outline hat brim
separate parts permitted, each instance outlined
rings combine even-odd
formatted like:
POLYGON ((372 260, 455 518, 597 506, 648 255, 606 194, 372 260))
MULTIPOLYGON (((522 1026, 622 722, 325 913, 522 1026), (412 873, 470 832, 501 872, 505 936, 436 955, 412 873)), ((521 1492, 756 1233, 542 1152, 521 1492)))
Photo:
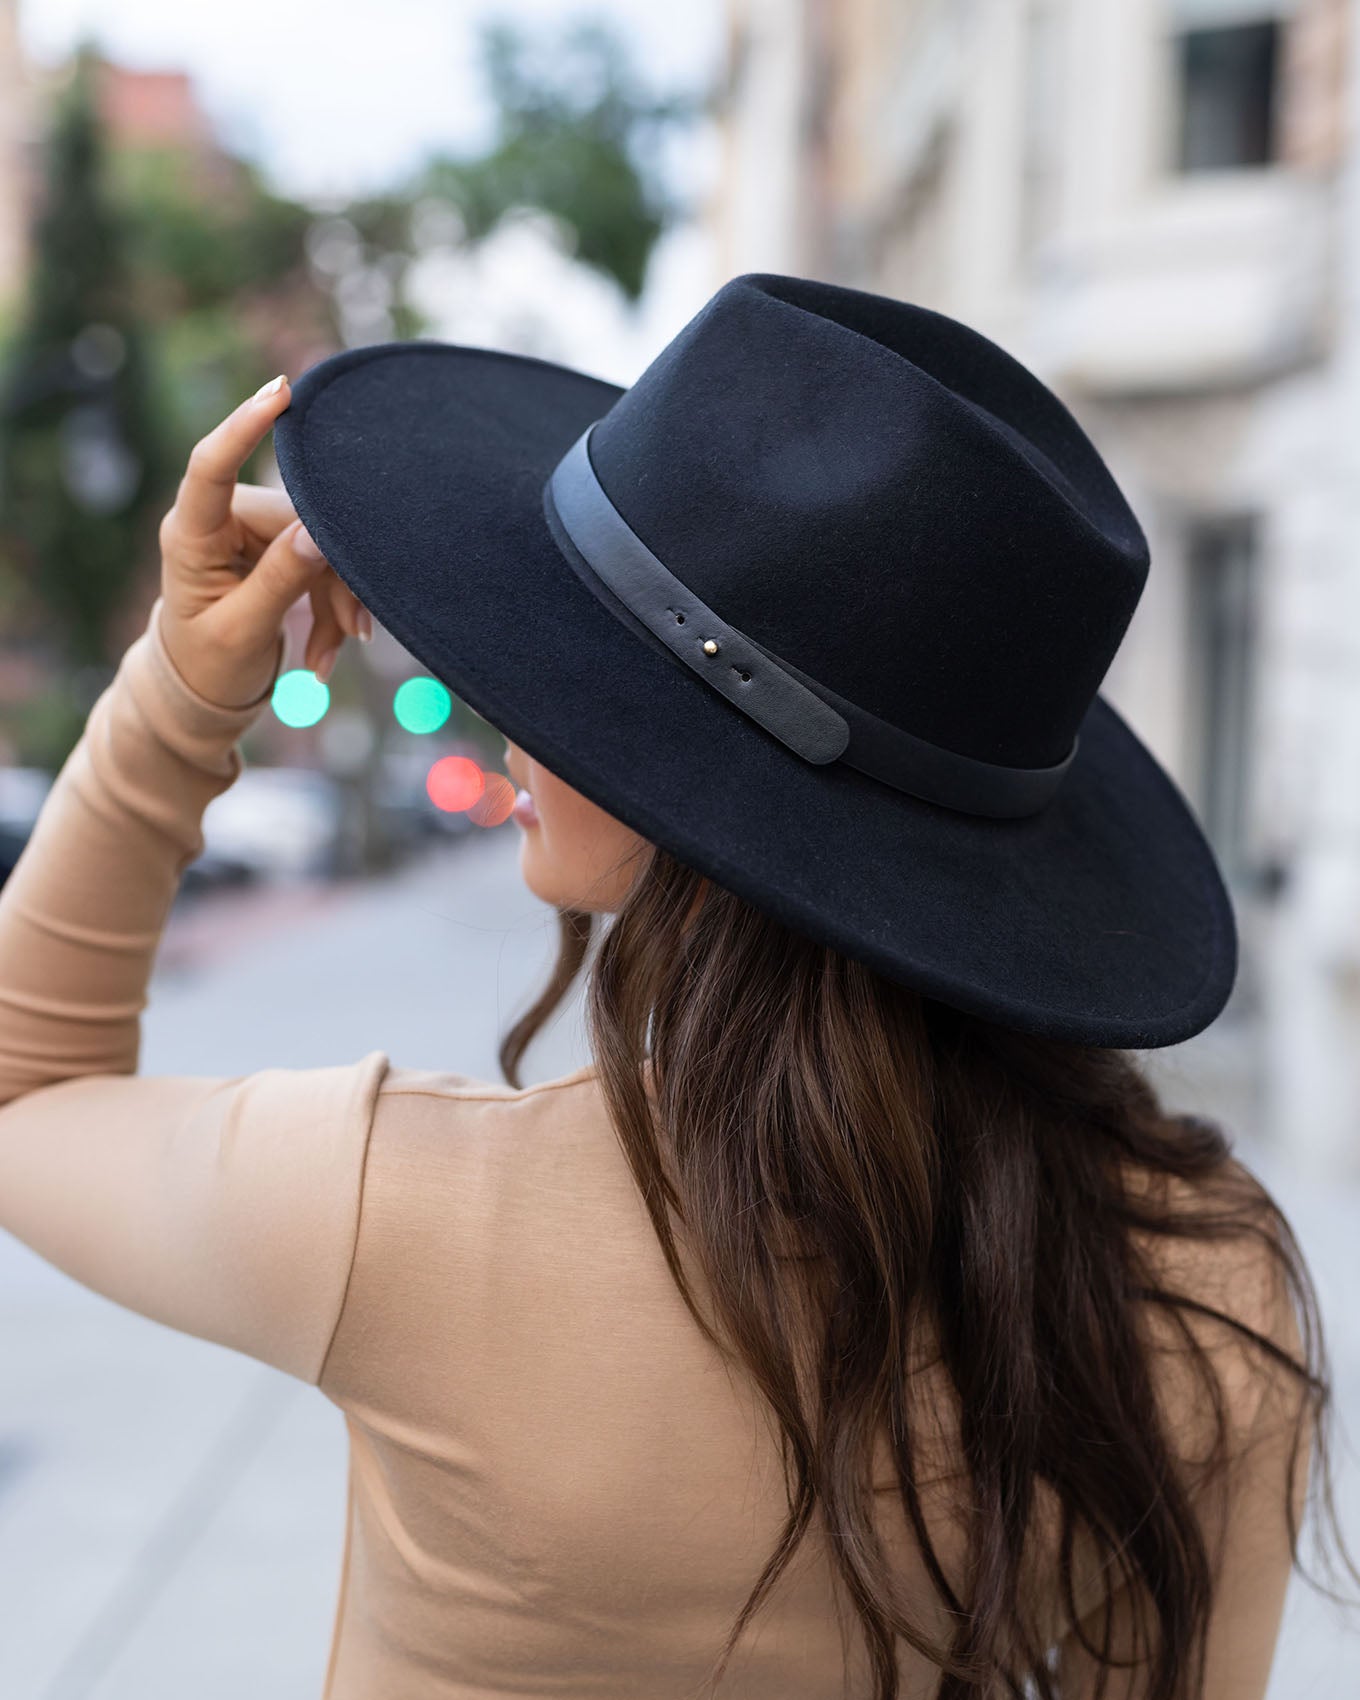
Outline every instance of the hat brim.
POLYGON ((796 756, 675 658, 616 619, 558 551, 543 515, 542 485, 564 452, 624 392, 618 387, 540 359, 417 339, 344 350, 304 371, 275 427, 274 450, 289 498, 340 578, 413 656, 512 742, 624 824, 785 924, 945 1003, 1029 1033, 1098 1045, 1156 1048, 1197 1034, 1222 1010, 1235 980, 1237 943, 1231 903, 1202 828, 1175 783, 1104 697, 1096 696, 1082 726, 1079 751, 1056 798, 1040 814, 1010 822, 963 815, 904 794, 839 762, 817 767, 796 756))

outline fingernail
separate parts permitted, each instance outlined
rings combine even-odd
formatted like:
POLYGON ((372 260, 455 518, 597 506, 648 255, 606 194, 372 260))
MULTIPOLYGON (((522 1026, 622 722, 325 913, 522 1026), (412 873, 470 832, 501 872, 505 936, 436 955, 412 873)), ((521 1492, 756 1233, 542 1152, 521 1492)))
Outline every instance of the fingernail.
POLYGON ((358 613, 358 636, 360 641, 366 643, 371 642, 373 635, 373 623, 371 614, 365 609, 360 609, 358 613))
POLYGON ((321 684, 327 682, 339 653, 339 646, 334 646, 323 652, 314 669, 314 675, 321 684))
POLYGON ((292 548, 303 558, 313 560, 319 560, 324 558, 323 553, 304 526, 299 525, 292 538, 292 548))
POLYGON ((285 374, 279 374, 278 376, 262 385, 254 394, 251 399, 256 400, 264 399, 278 392, 287 380, 285 374))

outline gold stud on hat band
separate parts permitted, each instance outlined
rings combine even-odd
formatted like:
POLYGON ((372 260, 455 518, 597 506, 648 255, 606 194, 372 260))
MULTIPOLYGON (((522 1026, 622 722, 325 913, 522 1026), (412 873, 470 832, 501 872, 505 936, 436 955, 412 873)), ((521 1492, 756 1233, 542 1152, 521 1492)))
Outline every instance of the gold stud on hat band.
POLYGON ((748 717, 809 762, 820 765, 838 760, 907 794, 967 813, 1005 819, 1034 814, 1052 798, 1078 751, 1077 737, 1063 761, 1045 769, 1007 767, 979 760, 922 739, 842 697, 726 622, 666 566, 631 528, 601 486, 590 458, 591 425, 586 428, 546 480, 542 497, 550 531, 567 561, 615 614, 640 625, 748 717), (695 650, 711 656, 721 649, 733 664, 725 669, 700 669, 695 650), (680 634, 690 620, 724 634, 697 642, 680 634))

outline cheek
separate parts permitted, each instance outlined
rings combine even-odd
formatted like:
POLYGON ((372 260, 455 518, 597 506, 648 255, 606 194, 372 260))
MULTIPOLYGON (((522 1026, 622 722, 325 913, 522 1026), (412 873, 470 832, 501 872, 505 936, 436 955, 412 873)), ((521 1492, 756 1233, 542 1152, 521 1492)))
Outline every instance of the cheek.
POLYGON ((642 843, 637 835, 583 797, 558 782, 540 780, 533 786, 539 824, 524 831, 521 863, 527 881, 538 894, 549 902, 586 908, 610 907, 619 899, 630 875, 622 871, 618 864, 635 855, 642 843))

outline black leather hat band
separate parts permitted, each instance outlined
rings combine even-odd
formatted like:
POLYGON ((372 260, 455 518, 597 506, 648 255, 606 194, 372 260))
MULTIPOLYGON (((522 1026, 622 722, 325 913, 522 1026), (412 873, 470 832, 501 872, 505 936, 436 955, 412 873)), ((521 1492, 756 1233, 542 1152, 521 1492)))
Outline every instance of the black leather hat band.
POLYGON ((1037 812, 1054 796, 1076 753, 1077 741, 1062 763, 1042 769, 1004 767, 979 761, 922 740, 844 699, 720 618, 686 587, 632 530, 601 487, 589 457, 589 427, 561 460, 543 488, 545 513, 556 543, 579 576, 616 617, 637 623, 744 713, 805 760, 820 765, 839 760, 904 793, 962 812, 997 818, 1017 818, 1037 812))

